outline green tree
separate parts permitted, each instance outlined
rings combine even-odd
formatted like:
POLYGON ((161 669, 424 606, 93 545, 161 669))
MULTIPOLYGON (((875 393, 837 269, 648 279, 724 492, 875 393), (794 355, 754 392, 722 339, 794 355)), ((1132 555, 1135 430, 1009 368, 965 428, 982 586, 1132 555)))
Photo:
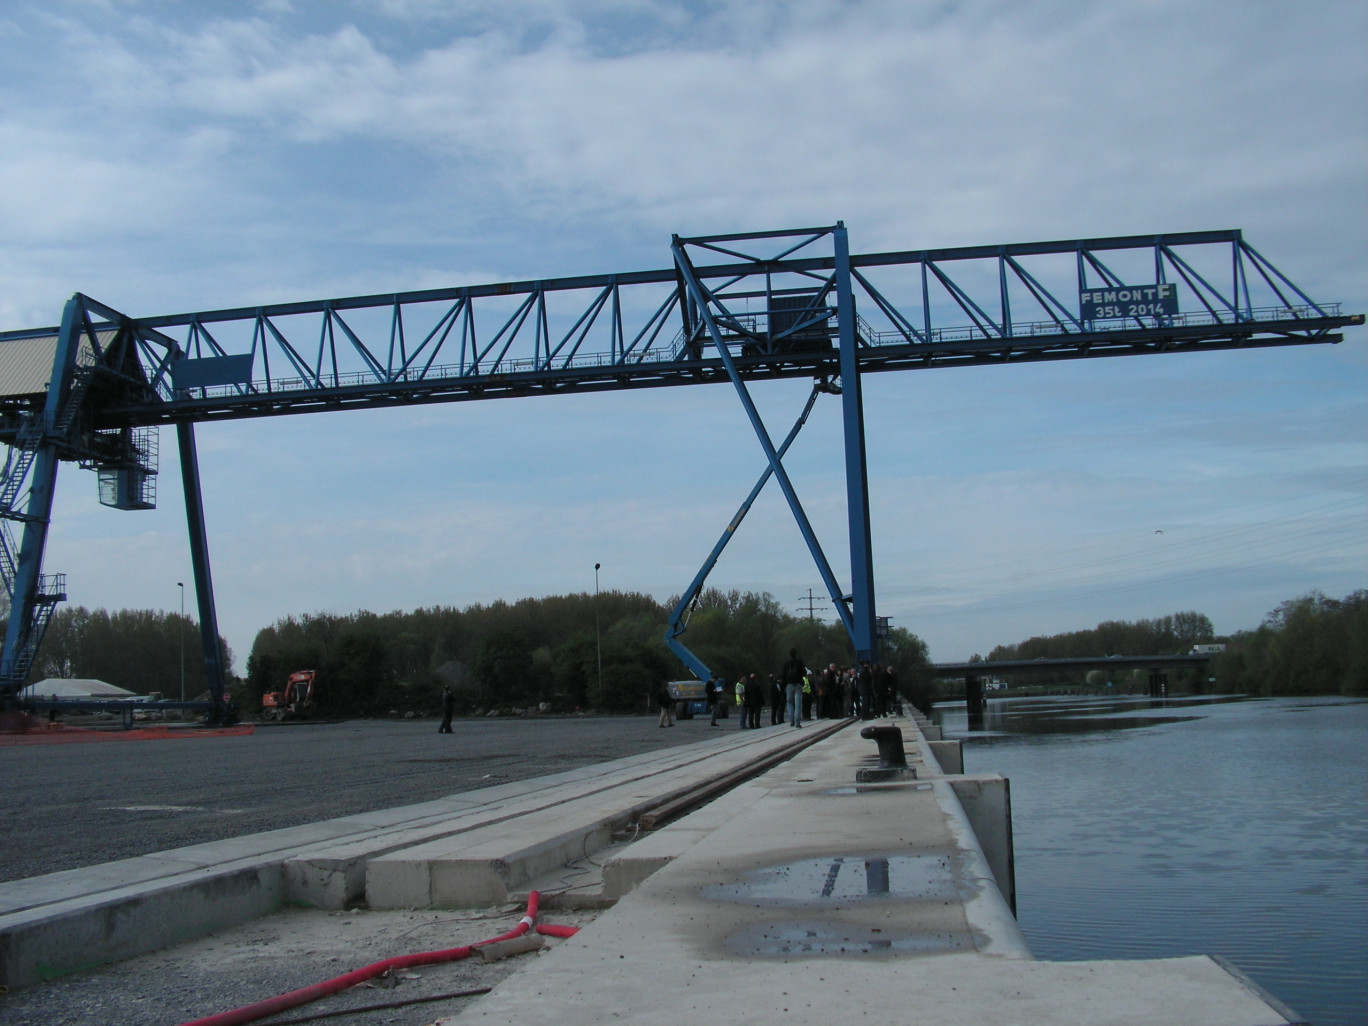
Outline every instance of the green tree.
POLYGON ((532 649, 523 635, 511 630, 498 629, 484 638, 474 667, 483 703, 488 707, 526 706, 531 694, 529 675, 532 649))

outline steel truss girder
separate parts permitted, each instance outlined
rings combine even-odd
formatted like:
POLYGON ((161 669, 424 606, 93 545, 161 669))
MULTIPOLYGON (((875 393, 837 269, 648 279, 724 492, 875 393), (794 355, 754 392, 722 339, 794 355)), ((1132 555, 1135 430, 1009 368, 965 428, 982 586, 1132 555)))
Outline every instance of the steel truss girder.
MULTIPOLYGON (((96 425, 106 427, 256 417, 336 409, 711 383, 729 380, 726 365, 706 341, 676 267, 663 270, 496 284, 132 319, 83 297, 86 307, 121 327, 143 364, 144 388, 90 409, 96 425), (251 379, 224 386, 173 389, 173 361, 230 355, 251 359, 251 379)), ((849 259, 859 367, 869 371, 1341 341, 1340 328, 1362 321, 1309 298, 1232 230, 853 255, 849 259), (1184 312, 1174 317, 1090 323, 1080 320, 1076 294, 1084 288, 1156 280, 1176 285, 1184 312)), ((835 257, 803 255, 801 243, 776 256, 755 257, 741 250, 754 238, 810 238, 808 229, 680 241, 719 262, 695 261, 695 275, 718 295, 744 293, 747 282, 789 280, 824 298, 833 293, 835 257)), ((784 290, 762 286, 746 293, 747 310, 720 325, 736 367, 746 380, 834 374, 837 353, 776 346, 765 302, 784 290)), ((809 331, 825 319, 818 313, 789 332, 809 331)), ((13 438, 13 424, 0 418, 0 441, 13 438)), ((840 323, 827 321, 834 341, 840 323)))
MULTIPOLYGON (((129 427, 179 424, 331 410, 729 382, 745 397, 745 382, 785 378, 842 379, 854 573, 869 565, 858 383, 865 372, 1331 343, 1364 318, 1311 299, 1233 230, 849 255, 843 227, 675 239, 675 265, 662 270, 504 283, 132 319, 80 293, 73 297, 61 327, 0 333, 0 341, 47 335, 60 343, 52 378, 43 394, 0 397, 0 440, 13 448, 0 475, 0 572, 19 605, 58 595, 38 573, 57 461, 96 466, 123 458, 100 433, 129 427), (1076 296, 1085 288, 1171 282, 1179 292, 1181 314, 1093 323, 1082 319, 1076 296), (247 377, 227 384, 176 388, 178 361, 232 356, 248 367, 247 377), (815 240, 835 239, 830 255, 803 254, 815 240), (3 520, 23 525, 24 543, 16 547, 3 520), (752 243, 777 241, 779 250, 757 257, 752 243), (96 357, 84 371, 78 361, 87 348, 96 357)), ((827 566, 822 572, 859 653, 874 650, 872 578, 840 596, 827 566)), ((805 519, 771 442, 759 423, 756 433, 797 517, 805 519)), ((12 626, 1 658, 15 667, 12 626)))

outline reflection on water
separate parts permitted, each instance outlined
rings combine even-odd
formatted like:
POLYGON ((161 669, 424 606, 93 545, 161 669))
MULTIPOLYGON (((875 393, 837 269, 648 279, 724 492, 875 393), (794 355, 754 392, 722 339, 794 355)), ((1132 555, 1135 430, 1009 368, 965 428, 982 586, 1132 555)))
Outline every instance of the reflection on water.
MULTIPOLYGON (((1119 696, 1111 698, 1045 696, 1037 697, 989 699, 982 730, 972 730, 973 736, 1044 734, 1143 727, 1199 718, 1200 713, 1193 710, 1204 706, 1242 700, 1242 696, 1197 696, 1189 698, 1152 698, 1140 696, 1119 696)), ((949 734, 960 735, 970 732, 965 705, 961 702, 937 705, 936 720, 949 734)))
POLYGON ((968 732, 963 704, 936 707, 935 717, 949 737, 963 737, 966 772, 999 772, 1011 778, 1018 912, 1023 931, 1037 956, 1048 959, 1151 958, 1204 953, 1222 955, 1317 1026, 1368 1024, 1368 865, 1368 702, 1333 699, 1243 700, 1235 696, 1191 698, 991 698, 984 732, 968 732))
POLYGON ((928 854, 860 857, 840 856, 804 860, 768 867, 745 874, 740 881, 706 886, 700 891, 703 897, 714 900, 743 902, 757 906, 821 907, 833 900, 849 904, 889 897, 942 901, 957 898, 953 874, 946 872, 950 856, 928 854))

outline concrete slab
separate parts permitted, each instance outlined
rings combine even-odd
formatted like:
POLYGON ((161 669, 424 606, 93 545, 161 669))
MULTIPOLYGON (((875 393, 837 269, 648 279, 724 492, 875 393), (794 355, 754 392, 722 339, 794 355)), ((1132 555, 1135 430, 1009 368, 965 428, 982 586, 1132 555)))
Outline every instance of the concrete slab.
POLYGON ((615 851, 604 860, 602 869, 603 897, 611 901, 619 899, 654 873, 666 866, 734 816, 737 808, 745 808, 753 798, 751 792, 755 785, 743 784, 725 796, 717 799, 700 809, 615 851))
POLYGON ((704 758, 684 760, 645 776, 632 775, 621 783, 593 788, 571 797, 560 797, 513 819, 504 819, 368 858, 365 869, 365 901, 369 908, 468 907, 507 901, 540 876, 610 842, 614 834, 659 805, 671 803, 768 758, 782 756, 795 745, 809 745, 826 735, 819 729, 803 735, 777 730, 749 732, 747 741, 723 744, 704 758))
POLYGON ((1167 960, 1058 963, 984 958, 969 953, 911 959, 844 960, 838 963, 799 960, 773 965, 715 959, 673 960, 675 949, 640 937, 632 948, 606 944, 598 921, 461 1014, 460 1022, 583 1025, 622 1021, 651 1026, 692 1022, 723 1022, 729 1025, 868 1022, 920 1026, 1135 1026, 1139 1024, 1223 1026, 1287 1026, 1290 1022, 1244 983, 1204 956, 1167 960))

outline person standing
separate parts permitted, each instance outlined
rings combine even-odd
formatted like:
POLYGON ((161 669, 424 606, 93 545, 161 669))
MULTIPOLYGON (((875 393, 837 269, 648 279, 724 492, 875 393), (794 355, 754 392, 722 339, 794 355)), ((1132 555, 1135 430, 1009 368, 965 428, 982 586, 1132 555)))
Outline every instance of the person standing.
POLYGON ((669 692, 667 684, 662 683, 656 693, 656 702, 659 708, 659 721, 658 726, 661 728, 674 726, 674 700, 669 692))
POLYGON ((745 687, 746 679, 743 674, 735 684, 734 689, 735 707, 738 714, 739 725, 738 729, 744 730, 749 726, 745 703, 745 687))
POLYGON ((758 678, 758 674, 752 673, 747 677, 745 691, 746 713, 749 729, 759 729, 761 710, 764 705, 764 689, 758 678))
POLYGON ((784 716, 785 694, 782 686, 773 674, 768 674, 768 682, 770 694, 771 726, 779 725, 783 722, 784 716))
POLYGON ((710 726, 715 727, 719 725, 717 721, 719 715, 726 716, 725 688, 723 678, 715 674, 710 680, 708 686, 711 698, 712 714, 710 726))
POLYGON ((449 684, 444 686, 441 699, 442 703, 443 717, 442 722, 439 728, 439 733, 452 733, 452 720, 454 709, 454 695, 449 684))
POLYGON ((828 668, 822 671, 821 703, 820 714, 823 718, 835 719, 840 718, 840 703, 839 699, 840 677, 835 663, 831 663, 828 668))
POLYGON ((869 720, 875 718, 874 697, 873 692, 874 688, 871 667, 868 660, 861 660, 856 674, 856 680, 859 704, 860 720, 869 720))
POLYGON ((802 726, 802 688, 806 670, 805 664, 798 654, 795 648, 791 648, 789 657, 783 665, 781 672, 781 680, 785 687, 787 717, 791 726, 796 728, 802 726))

